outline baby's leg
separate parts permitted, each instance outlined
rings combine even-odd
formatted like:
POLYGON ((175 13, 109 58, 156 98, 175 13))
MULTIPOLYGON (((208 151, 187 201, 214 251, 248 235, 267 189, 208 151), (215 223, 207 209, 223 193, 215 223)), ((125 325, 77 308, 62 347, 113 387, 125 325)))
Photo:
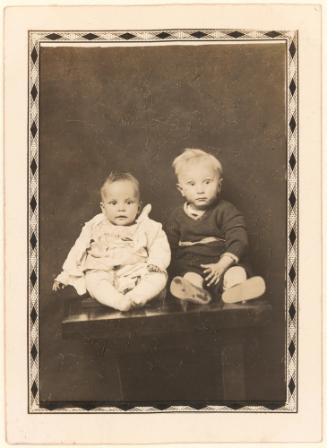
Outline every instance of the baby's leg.
POLYGON ((130 291, 126 293, 125 297, 132 301, 134 303, 140 305, 144 305, 144 304, 160 294, 163 290, 167 282, 167 276, 165 273, 157 272, 152 272, 143 276, 137 285, 130 291))
POLYGON ((234 303, 242 301, 245 301, 257 298, 264 294, 265 290, 265 283, 262 277, 254 277, 247 279, 246 271, 243 267, 239 266, 233 266, 226 271, 224 275, 223 287, 224 291, 222 295, 222 300, 227 303, 234 303))
POLYGON ((170 290, 171 294, 175 297, 183 300, 187 300, 196 303, 205 304, 210 302, 211 298, 210 294, 207 290, 203 288, 204 280, 202 276, 194 272, 188 272, 182 277, 178 276, 173 278, 170 286, 170 290))
POLYGON ((102 271, 88 271, 85 276, 86 280, 86 287, 91 296, 92 297, 102 304, 113 308, 120 311, 128 311, 131 307, 131 301, 127 297, 120 293, 113 287, 111 277, 109 273, 102 271))

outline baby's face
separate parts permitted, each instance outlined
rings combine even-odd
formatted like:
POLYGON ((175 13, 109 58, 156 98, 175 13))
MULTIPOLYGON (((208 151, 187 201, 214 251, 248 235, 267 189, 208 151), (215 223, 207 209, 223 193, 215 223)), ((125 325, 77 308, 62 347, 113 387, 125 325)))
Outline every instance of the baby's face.
POLYGON ((221 189, 222 179, 217 171, 211 166, 210 162, 201 160, 203 161, 191 162, 187 163, 180 173, 178 180, 178 188, 181 193, 188 203, 192 204, 196 209, 203 210, 210 206, 216 198, 221 189))
POLYGON ((120 180, 105 186, 102 194, 101 210, 107 218, 112 224, 124 226, 130 225, 134 223, 140 207, 139 195, 135 185, 130 180, 120 180))

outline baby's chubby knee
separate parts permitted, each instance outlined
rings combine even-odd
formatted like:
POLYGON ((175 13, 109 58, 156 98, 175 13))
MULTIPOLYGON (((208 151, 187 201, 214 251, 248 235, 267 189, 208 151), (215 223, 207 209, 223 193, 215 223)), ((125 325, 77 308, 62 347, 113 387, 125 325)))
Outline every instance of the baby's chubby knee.
POLYGON ((225 290, 230 288, 245 281, 247 279, 247 275, 245 269, 241 266, 233 266, 226 271, 224 275, 223 288, 225 290))

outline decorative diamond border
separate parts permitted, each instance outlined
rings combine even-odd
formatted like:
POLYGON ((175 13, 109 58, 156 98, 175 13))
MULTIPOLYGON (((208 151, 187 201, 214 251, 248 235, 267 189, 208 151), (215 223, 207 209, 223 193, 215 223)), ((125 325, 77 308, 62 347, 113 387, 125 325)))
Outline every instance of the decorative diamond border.
MULTIPOLYGON (((134 407, 127 410, 133 413, 172 412, 260 412, 282 412, 286 413, 297 412, 298 392, 297 388, 298 362, 298 299, 297 295, 298 289, 298 93, 298 33, 294 31, 275 31, 196 29, 163 30, 95 31, 29 31, 29 90, 28 105, 29 109, 28 136, 29 147, 28 152, 28 201, 29 205, 28 214, 28 323, 28 413, 88 413, 89 411, 80 407, 63 409, 58 412, 40 407, 39 400, 39 238, 38 214, 39 194, 38 188, 39 162, 39 58, 40 44, 54 42, 62 44, 69 43, 115 43, 134 42, 141 43, 178 41, 182 42, 261 41, 283 41, 287 46, 287 90, 288 120, 287 125, 288 133, 287 156, 287 209, 288 213, 287 228, 288 233, 287 248, 287 278, 286 301, 286 368, 287 399, 285 405, 276 409, 266 406, 245 406, 241 404, 228 406, 207 406, 198 410, 188 406, 171 406, 162 410, 152 407, 134 407)), ((99 407, 92 409, 91 413, 114 413, 127 412, 123 405, 119 407, 99 407)))

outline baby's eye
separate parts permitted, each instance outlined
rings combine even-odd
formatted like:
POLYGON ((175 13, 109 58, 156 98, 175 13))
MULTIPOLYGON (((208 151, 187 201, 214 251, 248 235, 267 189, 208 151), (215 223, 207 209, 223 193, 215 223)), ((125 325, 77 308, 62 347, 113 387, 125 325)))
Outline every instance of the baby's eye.
POLYGON ((207 184, 211 183, 211 179, 207 179, 203 182, 206 184, 207 184))
POLYGON ((134 201, 127 201, 128 206, 129 205, 134 204, 134 201))
POLYGON ((115 201, 109 201, 109 204, 111 205, 115 205, 118 203, 115 201))
POLYGON ((187 185, 193 186, 196 184, 192 181, 190 181, 186 183, 189 184, 187 185))

